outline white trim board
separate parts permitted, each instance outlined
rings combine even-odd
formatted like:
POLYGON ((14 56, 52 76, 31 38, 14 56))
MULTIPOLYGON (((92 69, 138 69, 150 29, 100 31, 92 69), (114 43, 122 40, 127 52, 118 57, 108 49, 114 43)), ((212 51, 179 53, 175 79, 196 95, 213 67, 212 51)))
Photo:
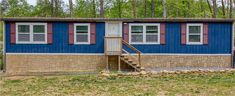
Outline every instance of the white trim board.
MULTIPOLYGON (((103 53, 6 53, 6 55, 106 55, 103 53)), ((199 55, 204 56, 229 56, 232 54, 182 54, 176 53, 178 54, 172 53, 143 53, 140 55, 170 55, 177 56, 175 55, 186 56, 190 56, 188 55, 195 56, 201 56, 199 55)), ((138 55, 136 54, 130 54, 133 55, 138 55)), ((125 53, 124 55, 126 55, 125 53)))

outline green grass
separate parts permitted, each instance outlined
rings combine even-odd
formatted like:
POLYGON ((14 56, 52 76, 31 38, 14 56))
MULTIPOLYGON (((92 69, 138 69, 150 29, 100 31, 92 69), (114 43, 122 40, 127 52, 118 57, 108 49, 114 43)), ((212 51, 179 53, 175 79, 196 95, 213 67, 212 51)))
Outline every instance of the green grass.
POLYGON ((98 96, 96 95, 108 96, 112 95, 113 96, 154 96, 159 95, 176 96, 174 95, 181 96, 217 96, 234 96, 235 92, 235 72, 231 72, 229 73, 213 73, 199 74, 193 73, 195 74, 166 75, 138 76, 124 76, 126 77, 113 76, 108 78, 102 77, 95 75, 80 75, 74 76, 76 75, 68 76, 49 76, 23 77, 2 77, 0 81, 0 94, 3 96, 13 96, 17 95, 22 96, 20 95, 29 96, 40 96, 38 95, 47 96, 58 95, 62 96, 67 95, 79 95, 98 96))

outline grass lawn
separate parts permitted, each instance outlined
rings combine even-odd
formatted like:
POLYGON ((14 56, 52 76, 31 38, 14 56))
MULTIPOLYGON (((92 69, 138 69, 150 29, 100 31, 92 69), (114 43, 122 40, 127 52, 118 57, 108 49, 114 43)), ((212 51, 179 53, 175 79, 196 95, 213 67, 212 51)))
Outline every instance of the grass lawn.
POLYGON ((17 95, 22 96, 20 95, 29 96, 36 96, 40 95, 47 96, 58 95, 62 96, 67 95, 78 95, 95 96, 99 95, 106 96, 131 96, 154 96, 158 95, 163 96, 161 95, 174 96, 186 96, 184 95, 191 96, 235 96, 235 72, 231 72, 229 73, 197 73, 183 74, 163 75, 141 76, 121 76, 101 77, 97 75, 80 75, 58 76, 46 76, 24 77, 1 77, 0 84, 0 92, 1 96, 13 96, 17 95))

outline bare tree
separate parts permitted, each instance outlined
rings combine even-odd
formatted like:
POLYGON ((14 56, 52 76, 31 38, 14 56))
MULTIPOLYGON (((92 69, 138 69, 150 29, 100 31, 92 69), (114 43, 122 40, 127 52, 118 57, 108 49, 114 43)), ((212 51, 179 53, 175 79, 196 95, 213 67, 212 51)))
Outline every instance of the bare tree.
POLYGON ((56 17, 58 16, 58 12, 59 8, 58 10, 59 4, 59 0, 53 0, 54 2, 54 12, 56 17))
POLYGON ((151 0, 151 17, 155 17, 155 4, 156 4, 155 0, 151 0))
POLYGON ((147 0, 144 0, 144 17, 147 17, 147 0))
POLYGON ((100 2, 100 17, 103 18, 104 18, 104 0, 99 0, 100 2))
POLYGON ((190 11, 191 13, 190 1, 187 1, 188 11, 188 17, 190 17, 191 16, 190 11))
POLYGON ((5 12, 9 7, 8 1, 6 0, 2 0, 0 4, 1 4, 0 9, 1 13, 0 11, 1 14, 1 17, 3 17, 5 12))
POLYGON ((117 0, 118 6, 118 17, 121 18, 122 18, 122 5, 123 1, 121 0, 117 0))
POLYGON ((96 16, 96 4, 95 0, 92 0, 92 12, 94 19, 96 16))
POLYGON ((163 18, 167 18, 167 11, 166 4, 166 0, 162 0, 163 10, 163 18))
POLYGON ((51 17, 54 17, 55 16, 54 9, 54 0, 50 0, 50 7, 51 13, 51 17))
POLYGON ((211 17, 216 18, 217 14, 217 1, 216 0, 212 0, 213 6, 213 16, 211 17))
POLYGON ((225 14, 225 9, 224 0, 221 0, 222 6, 222 14, 224 18, 226 17, 225 14))
POLYGON ((213 13, 210 2, 211 1, 207 0, 207 2, 210 12, 212 15, 213 18, 213 13))
POLYGON ((71 0, 69 0, 69 11, 70 13, 69 14, 71 18, 73 14, 73 1, 71 0))
POLYGON ((131 2, 132 6, 132 12, 133 18, 137 18, 136 11, 136 0, 132 0, 131 2))
POLYGON ((202 13, 203 11, 203 17, 206 17, 206 13, 204 7, 203 3, 204 4, 203 0, 200 0, 200 9, 202 13))
POLYGON ((229 18, 232 18, 233 14, 233 2, 234 1, 230 0, 230 9, 229 7, 230 11, 229 14, 229 18))

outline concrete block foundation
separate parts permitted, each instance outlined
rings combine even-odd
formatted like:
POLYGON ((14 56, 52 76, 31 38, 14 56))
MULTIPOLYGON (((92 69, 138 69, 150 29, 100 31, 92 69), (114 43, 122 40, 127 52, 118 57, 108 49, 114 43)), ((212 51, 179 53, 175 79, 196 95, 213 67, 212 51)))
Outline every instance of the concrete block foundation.
MULTIPOLYGON (((106 68, 105 57, 104 55, 27 55, 24 54, 20 55, 18 55, 10 54, 6 55, 6 73, 9 74, 23 74, 30 73, 51 72, 93 72, 105 69, 106 68)), ((231 68, 231 56, 229 55, 142 55, 141 58, 142 63, 141 61, 143 67, 148 68, 164 68, 185 67, 214 67, 227 68, 231 68)), ((110 62, 111 66, 112 64, 111 69, 117 69, 117 67, 115 57, 113 57, 109 60, 113 60, 110 62)), ((126 64, 123 63, 121 64, 122 68, 128 68, 126 64)))

